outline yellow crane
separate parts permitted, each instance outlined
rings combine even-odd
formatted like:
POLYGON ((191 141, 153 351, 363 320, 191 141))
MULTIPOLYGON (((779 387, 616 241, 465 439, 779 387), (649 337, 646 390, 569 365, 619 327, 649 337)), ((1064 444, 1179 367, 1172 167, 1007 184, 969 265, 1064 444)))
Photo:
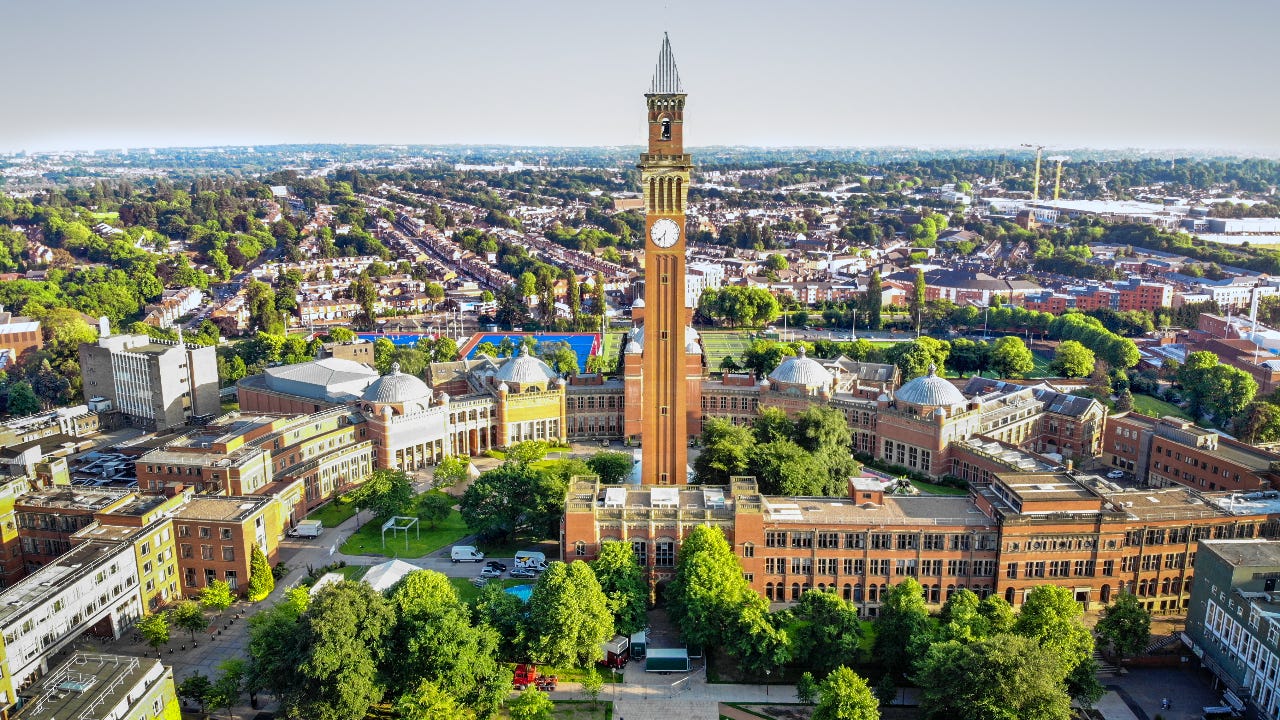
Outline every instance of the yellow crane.
POLYGON ((1058 155, 1046 158, 1046 160, 1057 162, 1053 200, 1058 200, 1060 195, 1060 187, 1063 165, 1064 162, 1070 160, 1069 156, 1058 155))
POLYGON ((1040 178, 1041 162, 1041 155, 1045 146, 1034 145, 1023 143, 1022 147, 1036 149, 1036 159, 1033 189, 1033 202, 1038 201, 1038 194, 1040 178))

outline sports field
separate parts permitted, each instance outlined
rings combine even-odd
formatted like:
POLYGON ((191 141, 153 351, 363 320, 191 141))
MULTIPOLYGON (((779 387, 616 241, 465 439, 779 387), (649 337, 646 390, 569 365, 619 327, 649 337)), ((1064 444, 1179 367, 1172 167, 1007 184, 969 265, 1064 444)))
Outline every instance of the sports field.
POLYGON ((700 334, 708 367, 718 370, 721 361, 727 356, 733 358, 735 362, 741 364, 743 355, 752 342, 748 333, 735 331, 705 331, 700 334))
POLYGON ((471 360, 475 355, 477 346, 485 342, 491 342, 496 348, 508 337, 516 346, 526 337, 533 336, 540 344, 550 342, 567 342, 577 355, 580 372, 586 372, 586 364, 589 357, 601 351, 601 336, 597 333, 562 333, 558 334, 536 333, 482 333, 473 336, 460 350, 460 357, 471 360))

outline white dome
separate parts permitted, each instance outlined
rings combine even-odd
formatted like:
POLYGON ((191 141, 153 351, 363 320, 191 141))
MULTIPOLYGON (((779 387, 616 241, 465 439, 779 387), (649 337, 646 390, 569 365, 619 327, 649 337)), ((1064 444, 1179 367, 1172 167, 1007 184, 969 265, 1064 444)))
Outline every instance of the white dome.
POLYGON ((642 346, 634 340, 630 340, 627 344, 624 351, 627 354, 638 354, 642 353, 642 346))
POLYGON ((691 342, 686 345, 685 350, 686 354, 701 354, 701 347, 695 342, 691 342))
POLYGON ((641 298, 637 298, 633 303, 632 308, 643 308, 646 306, 645 301, 641 298))
POLYGON ((503 383, 517 383, 522 385, 529 384, 545 383, 559 377, 548 365, 539 359, 530 355, 527 347, 523 347, 519 356, 508 360, 494 375, 494 379, 503 383))
POLYGON ((378 404, 400 404, 424 400, 429 402, 432 395, 431 389, 420 379, 411 375, 402 373, 398 363, 394 363, 391 372, 375 381, 365 390, 362 396, 363 400, 378 404))
POLYGON ((919 406, 926 407, 964 405, 967 401, 963 394, 951 383, 936 375, 936 366, 931 366, 927 375, 914 378, 900 387, 894 394, 897 401, 919 406))
POLYGON ((813 388, 829 387, 834 379, 831 373, 818 362, 812 359, 807 358, 805 349, 801 346, 797 356, 786 358, 767 378, 776 383, 785 383, 813 388))

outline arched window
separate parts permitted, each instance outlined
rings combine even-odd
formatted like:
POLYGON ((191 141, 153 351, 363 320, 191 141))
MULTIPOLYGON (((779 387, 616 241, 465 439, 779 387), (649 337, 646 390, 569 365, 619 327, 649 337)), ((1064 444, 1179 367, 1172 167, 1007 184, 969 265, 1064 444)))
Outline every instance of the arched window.
POLYGON ((956 586, 953 584, 948 584, 946 594, 946 599, 949 600, 956 591, 956 586))
POLYGON ((579 540, 574 543, 575 553, 575 557, 581 557, 586 556, 587 552, 587 544, 583 541, 579 540))
POLYGON ((1104 584, 1100 590, 1100 601, 1103 603, 1109 603, 1111 596, 1111 588, 1109 584, 1104 584))
POLYGON ((933 584, 930 589, 930 602, 935 604, 940 602, 940 585, 936 584, 933 584))
POLYGON ((661 120, 661 140, 671 140, 671 121, 668 117, 661 120))
POLYGON ((1014 600, 1014 588, 1010 587, 1006 589, 1005 596, 1005 600, 1012 605, 1014 600))
POLYGON ((798 600, 801 594, 801 587, 799 583, 793 583, 791 589, 791 597, 792 601, 798 600))
POLYGON ((845 583, 843 587, 843 599, 847 601, 853 601, 853 587, 850 583, 845 583))
POLYGON ((774 585, 772 582, 768 582, 765 587, 766 593, 765 591, 766 598, 772 602, 774 599, 774 585))
POLYGON ((853 594, 853 598, 852 598, 854 602, 862 602, 863 598, 863 588, 861 583, 854 584, 853 594))

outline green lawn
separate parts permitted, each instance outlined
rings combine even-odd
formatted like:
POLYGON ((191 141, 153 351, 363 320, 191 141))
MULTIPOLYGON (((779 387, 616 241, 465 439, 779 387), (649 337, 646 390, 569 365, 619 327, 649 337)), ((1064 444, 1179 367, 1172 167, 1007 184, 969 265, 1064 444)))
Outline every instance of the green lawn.
POLYGON ((335 528, 354 515, 356 509, 353 503, 347 501, 345 496, 340 496, 308 515, 306 519, 322 521, 325 528, 335 528))
POLYGON ((737 362, 741 363, 743 355, 751 343, 750 333, 738 331, 701 331, 702 343, 705 349, 708 367, 718 371, 721 362, 725 356, 733 357, 737 362))
POLYGON ((968 490, 936 484, 911 479, 910 483, 924 494, 933 495, 962 496, 968 494, 968 490))
MULTIPOLYGON (((461 600, 468 603, 474 602, 480 596, 481 588, 472 584, 471 578, 463 577, 450 577, 449 580, 456 590, 461 600)), ((519 585, 535 583, 535 579, 519 579, 503 578, 489 581, 493 583, 499 583, 504 587, 511 587, 519 585)), ((479 575, 480 570, 484 567, 484 563, 475 563, 475 576, 479 575)))
POLYGON ((1134 393, 1133 398, 1133 410, 1141 414, 1153 417, 1172 416, 1188 420, 1193 420, 1186 412, 1176 405, 1149 395, 1134 393))
POLYGON ((441 522, 433 529, 429 527, 426 520, 420 516, 420 529, 410 529, 407 534, 407 543, 405 532, 387 533, 385 549, 382 544, 381 521, 369 520, 341 546, 340 552, 350 555, 379 555, 387 557, 418 558, 452 544, 470 533, 456 508, 445 521, 441 522))
POLYGON ((601 352, 601 355, 611 361, 616 363, 621 354, 627 333, 626 331, 613 331, 604 333, 601 352))
POLYGON ((1056 373, 1051 368, 1052 357, 1050 355, 1033 350, 1033 358, 1035 365, 1032 371, 1025 376, 1029 378, 1055 377, 1056 373))
POLYGON ((335 571, 342 575, 348 580, 353 581, 362 579, 369 569, 369 566, 349 565, 338 569, 335 571))

